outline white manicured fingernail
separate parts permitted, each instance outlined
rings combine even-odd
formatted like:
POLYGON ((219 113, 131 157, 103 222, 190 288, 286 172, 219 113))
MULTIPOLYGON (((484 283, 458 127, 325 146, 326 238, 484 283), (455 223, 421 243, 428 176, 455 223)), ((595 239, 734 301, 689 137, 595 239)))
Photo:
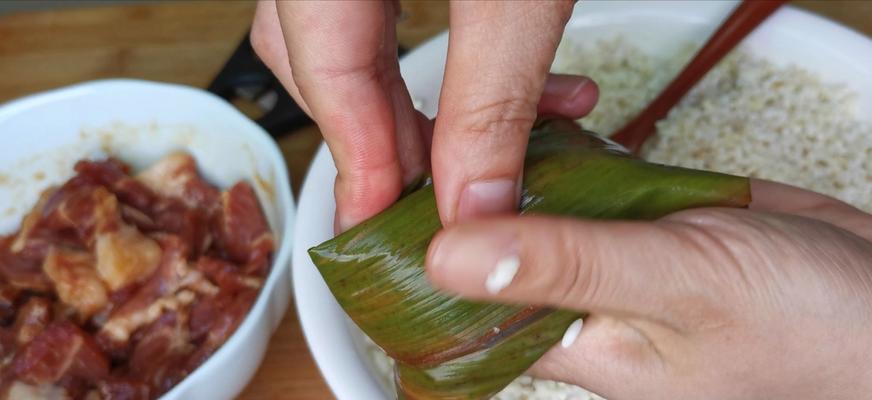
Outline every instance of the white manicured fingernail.
POLYGON ((568 327, 561 340, 561 348, 568 348, 575 342, 581 331, 583 326, 583 319, 577 319, 568 327))
POLYGON ((514 278, 520 265, 520 260, 517 255, 502 257, 496 264, 494 269, 488 274, 485 284, 487 291, 492 294, 497 294, 509 285, 514 278))

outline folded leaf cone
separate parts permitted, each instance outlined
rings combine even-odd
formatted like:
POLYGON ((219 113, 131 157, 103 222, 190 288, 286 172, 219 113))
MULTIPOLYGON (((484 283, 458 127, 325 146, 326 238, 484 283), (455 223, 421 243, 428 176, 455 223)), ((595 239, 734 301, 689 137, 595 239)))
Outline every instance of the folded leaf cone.
MULTIPOLYGON (((340 305, 357 325, 396 361, 395 382, 399 398, 413 399, 483 399, 494 395, 527 369, 561 338, 567 327, 584 313, 531 306, 496 304, 466 300, 440 292, 430 285, 425 275, 424 259, 430 240, 441 227, 432 186, 425 185, 409 193, 385 211, 328 241, 309 250, 310 255, 340 305)), ((748 178, 653 164, 632 157, 616 146, 566 120, 549 120, 538 123, 531 133, 526 157, 520 214, 546 214, 599 219, 655 219, 683 209, 712 206, 745 207, 750 201, 748 178)), ((615 246, 620 246, 620 238, 615 238, 615 246)))

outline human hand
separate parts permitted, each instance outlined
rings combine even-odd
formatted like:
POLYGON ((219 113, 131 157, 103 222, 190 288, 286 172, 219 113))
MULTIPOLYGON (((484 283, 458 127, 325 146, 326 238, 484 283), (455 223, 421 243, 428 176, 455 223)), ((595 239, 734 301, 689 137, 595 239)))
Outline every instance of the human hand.
POLYGON ((413 109, 410 97, 399 71, 395 22, 400 10, 398 1, 328 2, 291 2, 259 1, 251 38, 254 48, 304 110, 318 123, 339 171, 334 186, 337 208, 335 227, 340 232, 385 209, 397 199, 405 185, 424 174, 431 166, 440 214, 444 224, 480 215, 512 211, 517 208, 523 162, 529 131, 538 114, 552 114, 572 118, 582 117, 592 109, 597 99, 597 86, 584 77, 548 74, 562 31, 572 11, 572 2, 451 2, 450 7, 450 35, 446 69, 435 125, 413 109))
POLYGON ((611 399, 848 399, 867 398, 872 391, 872 216, 829 197, 777 183, 753 180, 751 209, 698 209, 679 212, 653 222, 596 221, 536 216, 491 219, 449 227, 433 238, 427 258, 427 275, 436 286, 465 297, 500 302, 543 305, 591 312, 576 339, 552 349, 529 371, 532 375, 578 384, 611 399), (493 279, 495 267, 500 260, 514 260, 502 274, 502 282, 493 279), (512 276, 512 265, 520 265, 512 276))

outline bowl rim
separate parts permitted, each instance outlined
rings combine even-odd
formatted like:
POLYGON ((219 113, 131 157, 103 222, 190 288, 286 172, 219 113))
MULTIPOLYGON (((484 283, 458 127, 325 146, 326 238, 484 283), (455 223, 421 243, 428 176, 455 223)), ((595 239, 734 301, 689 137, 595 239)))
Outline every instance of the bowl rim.
MULTIPOLYGON (((276 171, 275 186, 276 200, 275 207, 284 211, 283 226, 275 226, 274 232, 282 236, 270 266, 270 271, 255 301, 240 324, 227 340, 204 362, 166 393, 162 394, 159 399, 180 398, 196 384, 217 369, 220 364, 226 363, 230 348, 244 345, 244 336, 250 335, 255 328, 257 321, 267 314, 270 301, 278 285, 291 285, 282 278, 282 270, 289 269, 293 245, 296 208, 286 163, 278 145, 267 132, 222 98, 202 89, 179 84, 124 78, 111 78, 84 82, 27 95, 0 104, 0 125, 21 113, 53 103, 63 103, 87 96, 98 95, 107 91, 118 92, 130 92, 157 91, 169 94, 183 94, 200 99, 222 113, 222 118, 233 119, 245 128, 239 131, 239 135, 244 135, 260 149, 266 151, 265 156, 276 171)), ((269 326, 271 335, 280 323, 281 319, 269 326)))

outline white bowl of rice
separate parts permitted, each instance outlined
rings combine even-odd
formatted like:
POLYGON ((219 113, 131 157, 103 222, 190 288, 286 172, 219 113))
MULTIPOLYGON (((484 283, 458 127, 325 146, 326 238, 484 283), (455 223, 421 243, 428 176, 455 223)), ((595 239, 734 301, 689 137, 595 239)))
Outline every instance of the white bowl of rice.
MULTIPOLYGON (((642 156, 651 161, 763 178, 789 183, 836 197, 872 213, 872 112, 872 40, 831 21, 788 6, 771 17, 715 68, 657 126, 657 135, 644 146, 642 156)), ((715 2, 651 1, 647 2, 582 2, 576 7, 553 66, 555 72, 589 75, 600 85, 601 100, 592 114, 579 121, 588 129, 608 136, 644 107, 670 81, 737 4, 733 1, 715 2)), ((293 271, 295 295, 302 326, 317 364, 335 395, 341 400, 393 398, 391 361, 350 322, 335 300, 304 250, 331 238, 334 207, 332 184, 336 171, 326 146, 320 148, 302 190, 297 227, 293 271)), ((407 55, 401 62, 401 70, 418 108, 432 118, 436 112, 448 37, 444 33, 407 55)), ((504 400, 565 399, 581 400, 599 398, 583 389, 567 384, 520 377, 494 398, 504 400)))

